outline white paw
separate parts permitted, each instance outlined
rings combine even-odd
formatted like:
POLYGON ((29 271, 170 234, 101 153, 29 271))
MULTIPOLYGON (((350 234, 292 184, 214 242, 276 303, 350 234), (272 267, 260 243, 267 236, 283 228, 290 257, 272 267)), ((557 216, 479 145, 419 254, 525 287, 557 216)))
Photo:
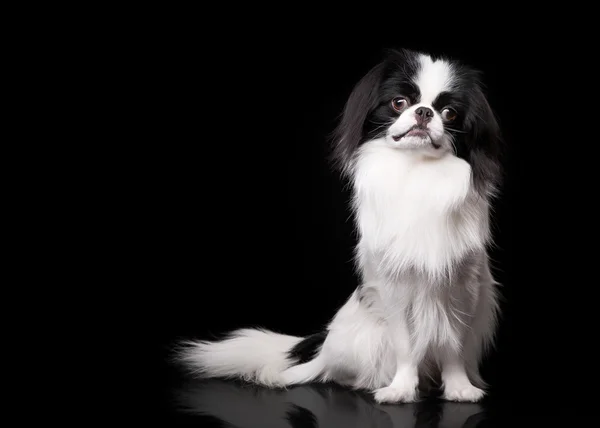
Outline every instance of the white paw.
POLYGON ((374 398, 376 402, 381 403, 411 403, 417 401, 417 392, 416 387, 395 387, 389 386, 378 389, 374 391, 374 398))
POLYGON ((486 393, 481 389, 469 384, 459 383, 461 384, 452 385, 452 384, 445 386, 444 391, 443 398, 448 401, 467 402, 477 402, 483 398, 486 393))

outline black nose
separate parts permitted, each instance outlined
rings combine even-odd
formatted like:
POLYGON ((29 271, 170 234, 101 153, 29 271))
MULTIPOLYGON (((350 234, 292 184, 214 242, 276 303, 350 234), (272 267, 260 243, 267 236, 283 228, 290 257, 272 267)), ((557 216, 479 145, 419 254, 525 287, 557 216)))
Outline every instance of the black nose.
POLYGON ((432 110, 432 109, 425 107, 420 107, 415 110, 415 114, 417 121, 419 125, 427 123, 431 120, 434 114, 432 110))

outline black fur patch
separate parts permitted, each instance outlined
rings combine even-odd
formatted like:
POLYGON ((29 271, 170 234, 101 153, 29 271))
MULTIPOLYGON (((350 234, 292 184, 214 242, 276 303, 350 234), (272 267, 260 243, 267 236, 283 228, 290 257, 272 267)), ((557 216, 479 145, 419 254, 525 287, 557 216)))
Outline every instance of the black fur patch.
POLYGON ((306 337, 292 348, 288 353, 288 357, 296 362, 296 364, 300 364, 305 363, 311 360, 315 355, 319 348, 323 343, 327 336, 327 332, 319 332, 306 337))

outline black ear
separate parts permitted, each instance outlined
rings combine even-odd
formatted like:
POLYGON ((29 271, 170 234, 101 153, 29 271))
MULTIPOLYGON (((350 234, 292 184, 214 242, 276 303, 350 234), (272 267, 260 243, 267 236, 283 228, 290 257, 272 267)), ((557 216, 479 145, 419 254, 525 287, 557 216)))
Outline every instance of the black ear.
POLYGON ((355 151, 363 141, 365 124, 367 118, 370 112, 377 106, 378 100, 379 86, 385 66, 384 61, 371 69, 354 87, 342 113, 341 119, 332 136, 333 144, 332 160, 336 168, 343 172, 347 172, 348 168, 351 164, 355 151))
POLYGON ((473 171, 473 179, 475 187, 479 192, 494 195, 499 188, 502 182, 502 175, 501 160, 503 152, 503 140, 499 124, 495 115, 486 97, 481 89, 477 88, 473 94, 475 102, 473 115, 471 117, 471 131, 468 137, 469 157, 469 162, 473 171))

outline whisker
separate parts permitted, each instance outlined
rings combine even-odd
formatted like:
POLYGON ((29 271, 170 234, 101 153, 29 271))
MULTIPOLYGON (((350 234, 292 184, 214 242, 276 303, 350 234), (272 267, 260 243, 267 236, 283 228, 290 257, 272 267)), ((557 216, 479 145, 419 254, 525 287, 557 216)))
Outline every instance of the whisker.
POLYGON ((446 130, 459 133, 466 133, 468 132, 452 128, 446 127, 445 126, 445 130, 446 130))
MULTIPOLYGON (((380 122, 376 122, 372 121, 372 123, 376 124, 380 124, 371 132, 375 132, 382 128, 383 128, 392 124, 393 124, 394 121, 385 122, 385 123, 380 122)), ((378 138, 385 134, 387 131, 387 129, 385 129, 381 131, 375 134, 376 135, 372 138, 378 138)))
POLYGON ((449 142, 454 155, 457 155, 457 148, 455 142, 455 135, 454 135, 450 133, 446 133, 449 142))

